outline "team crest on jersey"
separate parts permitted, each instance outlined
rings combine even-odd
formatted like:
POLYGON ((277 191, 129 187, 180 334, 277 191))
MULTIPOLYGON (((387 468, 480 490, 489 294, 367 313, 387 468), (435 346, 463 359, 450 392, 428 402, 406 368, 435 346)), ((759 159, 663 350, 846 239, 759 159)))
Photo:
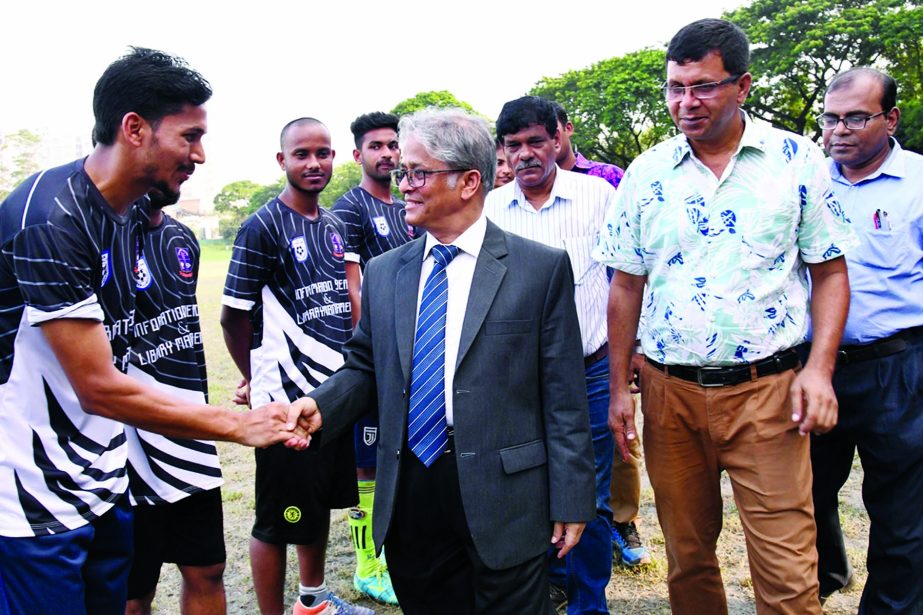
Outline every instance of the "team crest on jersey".
POLYGON ((384 216, 376 216, 372 218, 376 230, 378 234, 382 237, 387 237, 390 233, 390 229, 388 225, 387 221, 384 216))
POLYGON ((143 256, 140 256, 136 262, 134 273, 137 287, 138 290, 145 290, 151 286, 152 278, 146 260, 143 256))
POLYGON ((181 277, 186 278, 193 278, 193 265, 190 250, 186 247, 176 247, 175 250, 178 262, 178 272, 181 277))
POLYGON ((377 434, 378 430, 377 427, 365 426, 363 429, 363 441, 366 446, 371 446, 376 442, 377 438, 377 434))
POLYGON ((101 254, 101 287, 106 285, 111 276, 110 255, 110 250, 104 250, 101 254))
POLYGON ((340 259, 344 257, 344 246, 341 238, 337 232, 332 229, 329 233, 329 238, 331 242, 332 246, 332 255, 336 258, 340 259))
POLYGON ((292 239, 290 245, 293 254, 298 262, 305 262, 308 258, 308 251, 306 241, 304 236, 299 236, 292 239))

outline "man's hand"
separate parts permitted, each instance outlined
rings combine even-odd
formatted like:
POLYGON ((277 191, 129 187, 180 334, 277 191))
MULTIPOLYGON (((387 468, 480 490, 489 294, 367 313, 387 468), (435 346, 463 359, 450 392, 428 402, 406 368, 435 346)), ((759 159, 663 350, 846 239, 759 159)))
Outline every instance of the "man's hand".
POLYGON ((819 370, 810 369, 810 363, 796 377, 791 386, 790 391, 792 402, 792 420, 799 424, 799 433, 804 436, 810 433, 821 434, 828 432, 836 425, 838 416, 838 403, 832 385, 830 377, 819 370))
POLYGON ((553 535, 550 543, 558 549, 557 559, 564 558, 571 549, 578 544, 584 530, 586 524, 582 522, 577 523, 555 522, 553 528, 553 535))
POLYGON ((631 394, 627 389, 620 388, 611 394, 609 408, 608 424, 615 440, 616 445, 623 460, 628 461, 631 457, 629 442, 637 438, 635 422, 635 409, 634 400, 631 394))
POLYGON ((296 400, 291 404, 291 414, 297 421, 298 428, 306 433, 310 440, 310 435, 321 429, 323 425, 322 417, 315 401, 309 397, 304 397, 296 400))
POLYGON ((239 443, 255 447, 265 447, 278 443, 283 442, 290 448, 302 450, 310 444, 310 436, 305 428, 299 425, 300 408, 293 405, 277 402, 273 402, 246 413, 239 414, 240 424, 239 438, 236 439, 239 443))
POLYGON ((630 393, 635 394, 640 393, 640 372, 645 362, 645 358, 643 354, 636 352, 632 354, 630 362, 630 367, 632 379, 629 384, 630 393))
POLYGON ((236 386, 233 402, 238 405, 244 405, 250 408, 250 389, 249 382, 245 379, 241 379, 240 383, 236 386))

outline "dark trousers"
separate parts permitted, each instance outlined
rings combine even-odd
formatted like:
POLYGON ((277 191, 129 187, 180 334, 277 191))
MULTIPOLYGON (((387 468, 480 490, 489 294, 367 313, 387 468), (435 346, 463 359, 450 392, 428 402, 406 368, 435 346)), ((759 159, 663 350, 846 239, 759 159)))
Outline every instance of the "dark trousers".
POLYGON ((812 437, 813 491, 818 538, 820 591, 829 593, 842 587, 850 572, 839 521, 838 494, 849 475, 855 451, 859 454, 864 472, 862 495, 871 522, 867 560, 868 576, 858 611, 863 614, 923 614, 923 339, 922 335, 908 341, 906 351, 886 357, 837 367, 833 381, 839 404, 839 424, 828 434, 812 437))
POLYGON ((483 613, 511 615, 553 613, 548 596, 546 559, 543 553, 512 568, 500 570, 489 569, 478 556, 470 535, 458 483, 457 466, 454 452, 445 453, 427 469, 406 446, 401 452, 402 464, 393 520, 385 541, 390 576, 402 610, 407 615, 455 614, 462 615, 483 613))

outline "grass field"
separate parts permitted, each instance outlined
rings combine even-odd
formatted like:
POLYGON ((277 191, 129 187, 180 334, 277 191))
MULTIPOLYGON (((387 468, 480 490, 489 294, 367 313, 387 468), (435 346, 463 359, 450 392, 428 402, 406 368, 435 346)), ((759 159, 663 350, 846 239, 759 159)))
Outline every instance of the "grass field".
MULTIPOLYGON (((219 444, 226 483, 223 489, 225 532, 228 560, 225 578, 229 613, 242 615, 258 613, 249 570, 248 543, 254 505, 253 488, 253 453, 237 445, 219 444)), ((665 582, 666 566, 662 535, 658 526, 651 487, 645 481, 639 527, 654 557, 654 564, 638 571, 615 567, 607 590, 610 612, 618 614, 665 614, 670 612, 665 582)), ((219 245, 203 247, 198 296, 208 363, 211 403, 228 405, 239 375, 225 349, 218 319, 221 294, 230 253, 229 248, 219 245)), ((727 478, 722 482, 725 501, 724 530, 718 544, 719 554, 730 610, 734 614, 756 613, 742 530, 727 478)), ((858 583, 846 594, 835 594, 828 602, 824 612, 834 614, 856 613, 865 576, 864 560, 868 534, 868 519, 862 504, 860 491, 861 469, 857 461, 849 481, 841 494, 841 512, 849 553, 856 570, 858 583)), ((333 511, 327 569, 327 583, 343 597, 374 608, 382 615, 401 613, 399 609, 384 607, 363 599, 353 591, 351 582, 354 563, 344 512, 333 511)), ((174 566, 164 566, 155 604, 155 612, 161 614, 179 614, 179 576, 174 566)), ((297 569, 294 552, 290 549, 287 582, 289 603, 297 592, 297 569)))

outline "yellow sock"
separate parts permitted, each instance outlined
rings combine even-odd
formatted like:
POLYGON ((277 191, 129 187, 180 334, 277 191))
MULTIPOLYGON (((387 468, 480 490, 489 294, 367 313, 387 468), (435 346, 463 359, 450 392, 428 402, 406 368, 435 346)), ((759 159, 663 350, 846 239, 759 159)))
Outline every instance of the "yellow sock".
POLYGON ((367 481, 359 480, 358 484, 359 498, 359 506, 348 510, 347 515, 353 542, 357 557, 357 563, 356 574, 361 577, 366 577, 376 572, 378 565, 372 533, 372 515, 374 500, 375 481, 367 481))

